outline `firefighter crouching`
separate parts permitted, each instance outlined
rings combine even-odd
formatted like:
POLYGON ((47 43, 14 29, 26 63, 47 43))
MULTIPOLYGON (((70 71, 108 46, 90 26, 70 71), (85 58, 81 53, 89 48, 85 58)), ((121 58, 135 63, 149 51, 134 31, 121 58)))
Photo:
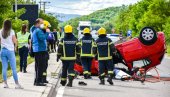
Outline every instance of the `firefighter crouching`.
POLYGON ((79 44, 81 50, 80 51, 80 55, 81 61, 83 68, 84 72, 83 72, 85 80, 86 79, 90 79, 91 77, 91 68, 92 60, 94 56, 93 52, 94 42, 95 42, 94 39, 93 40, 91 33, 90 35, 90 30, 89 28, 85 28, 83 32, 84 36, 80 39, 79 44))
POLYGON ((72 83, 75 75, 74 66, 76 58, 76 54, 78 51, 78 41, 76 37, 74 36, 72 32, 73 30, 71 25, 66 25, 64 28, 65 34, 64 38, 61 39, 59 43, 57 57, 57 62, 60 58, 61 60, 63 65, 62 68, 62 73, 61 80, 60 84, 63 86, 65 86, 67 82, 67 71, 68 73, 68 79, 69 81, 67 85, 68 87, 72 87, 72 83))
POLYGON ((98 31, 99 38, 96 41, 97 49, 97 53, 99 64, 99 75, 100 83, 98 84, 103 85, 105 84, 105 68, 107 69, 108 77, 108 78, 107 82, 111 85, 113 85, 113 80, 112 82, 113 74, 113 70, 114 66, 112 60, 112 53, 114 50, 115 49, 114 44, 113 44, 111 39, 105 36, 107 35, 106 33, 106 29, 101 27, 98 31))

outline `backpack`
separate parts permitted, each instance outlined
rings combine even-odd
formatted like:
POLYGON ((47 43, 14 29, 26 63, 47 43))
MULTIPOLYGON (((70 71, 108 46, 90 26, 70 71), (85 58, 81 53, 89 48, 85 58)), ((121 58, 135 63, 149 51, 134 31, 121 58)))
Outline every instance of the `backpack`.
POLYGON ((55 40, 54 34, 53 33, 49 33, 48 38, 49 41, 54 40, 55 40))

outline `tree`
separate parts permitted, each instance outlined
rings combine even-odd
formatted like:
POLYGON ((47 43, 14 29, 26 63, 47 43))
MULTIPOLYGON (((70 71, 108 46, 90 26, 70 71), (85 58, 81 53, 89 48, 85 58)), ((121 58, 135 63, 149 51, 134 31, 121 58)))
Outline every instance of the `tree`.
POLYGON ((53 28, 57 29, 58 27, 58 22, 57 18, 49 14, 45 14, 41 11, 39 14, 39 17, 43 19, 48 21, 51 25, 51 29, 55 29, 53 28))

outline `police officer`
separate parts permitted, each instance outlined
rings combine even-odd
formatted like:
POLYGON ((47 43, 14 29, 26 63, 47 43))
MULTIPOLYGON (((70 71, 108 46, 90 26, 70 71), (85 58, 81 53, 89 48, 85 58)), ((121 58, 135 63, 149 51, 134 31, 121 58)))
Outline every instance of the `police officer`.
POLYGON ((107 37, 106 36, 106 29, 102 27, 98 30, 98 33, 99 37, 96 41, 97 49, 97 53, 99 64, 99 75, 100 83, 98 84, 104 85, 105 83, 105 79, 104 81, 105 75, 105 68, 107 68, 108 78, 107 83, 108 81, 110 85, 113 85, 112 79, 113 77, 113 70, 114 66, 112 60, 112 52, 113 52, 115 48, 113 42, 112 44, 112 40, 107 37))
POLYGON ((66 25, 64 28, 65 34, 64 38, 61 39, 59 43, 57 56, 57 62, 60 58, 61 60, 63 65, 62 68, 62 73, 61 80, 60 84, 63 86, 65 86, 67 82, 67 71, 68 73, 68 77, 69 81, 67 85, 68 87, 72 87, 72 83, 75 75, 74 66, 76 58, 76 53, 78 50, 78 41, 76 37, 74 36, 72 32, 73 32, 72 26, 70 25, 66 25))
POLYGON ((83 35, 82 39, 80 39, 79 43, 81 50, 80 49, 81 53, 80 51, 81 62, 83 66, 84 72, 83 72, 85 80, 86 79, 90 79, 91 77, 91 67, 93 56, 94 58, 93 51, 93 47, 95 42, 94 39, 93 40, 91 33, 90 35, 90 30, 89 28, 85 28, 83 32, 84 36, 83 35))

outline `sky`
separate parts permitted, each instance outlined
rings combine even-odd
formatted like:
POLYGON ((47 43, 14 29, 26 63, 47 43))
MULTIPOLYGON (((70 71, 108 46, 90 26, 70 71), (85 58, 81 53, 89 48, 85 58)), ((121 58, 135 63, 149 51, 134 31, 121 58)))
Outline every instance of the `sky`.
MULTIPOLYGON (((43 1, 48 1, 51 3, 47 4, 47 8, 46 10, 47 12, 56 13, 72 14, 87 15, 97 10, 103 9, 108 7, 117 6, 121 6, 122 4, 126 5, 133 4, 141 0, 40 0, 43 1)), ((38 0, 37 0, 38 2, 40 1, 38 0)))

